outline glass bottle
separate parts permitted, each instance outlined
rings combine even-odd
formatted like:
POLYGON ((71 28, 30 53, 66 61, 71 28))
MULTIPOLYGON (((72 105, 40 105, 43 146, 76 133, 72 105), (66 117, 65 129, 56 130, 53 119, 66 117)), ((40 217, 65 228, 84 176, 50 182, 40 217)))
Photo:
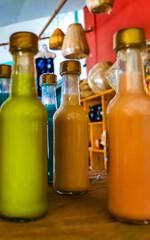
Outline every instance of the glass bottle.
POLYGON ((54 74, 50 73, 46 73, 40 76, 40 84, 42 88, 42 101, 46 108, 48 112, 48 182, 51 183, 53 182, 53 116, 57 108, 56 91, 57 80, 56 82, 57 76, 54 74))
POLYGON ((0 210, 2 218, 12 221, 28 221, 37 219, 43 216, 47 210, 47 117, 47 111, 45 107, 38 98, 36 89, 34 65, 34 56, 38 49, 38 38, 35 34, 28 32, 18 32, 10 35, 10 51, 13 56, 12 81, 11 95, 7 101, 2 105, 0 118, 1 122, 1 133, 0 138, 1 142, 0 147, 0 210))
POLYGON ((102 114, 102 108, 101 104, 99 105, 97 105, 97 111, 95 119, 95 121, 102 121, 102 116, 103 112, 102 114))
POLYGON ((5 100, 9 97, 10 93, 11 77, 11 65, 4 64, 0 64, 0 106, 2 105, 4 101, 7 101, 5 100))
POLYGON ((150 141, 150 98, 146 94, 144 87, 144 75, 143 58, 145 46, 145 33, 143 29, 137 28, 129 28, 118 31, 114 36, 114 48, 118 56, 117 60, 118 72, 118 87, 117 94, 109 104, 107 113, 108 121, 108 131, 109 165, 108 173, 109 175, 109 199, 108 204, 109 210, 113 216, 122 221, 134 223, 148 223, 150 219, 150 179, 149 175, 150 171, 150 149, 149 145, 150 141))
POLYGON ((78 78, 81 72, 81 67, 80 62, 71 60, 69 61, 65 61, 60 64, 60 73, 62 77, 62 92, 61 105, 54 115, 54 181, 53 185, 56 192, 62 194, 72 194, 83 193, 87 191, 89 183, 88 162, 88 119, 84 111, 80 105, 79 96, 79 85, 78 78))
POLYGON ((40 51, 36 54, 34 58, 35 58, 36 74, 36 85, 39 98, 41 101, 42 88, 41 90, 40 81, 40 76, 45 73, 53 73, 54 71, 54 60, 56 56, 56 54, 50 51, 49 52, 46 44, 43 44, 41 47, 40 51))
POLYGON ((95 114, 96 116, 95 111, 95 110, 93 106, 89 106, 90 109, 89 114, 89 118, 91 122, 94 122, 95 118, 95 114))

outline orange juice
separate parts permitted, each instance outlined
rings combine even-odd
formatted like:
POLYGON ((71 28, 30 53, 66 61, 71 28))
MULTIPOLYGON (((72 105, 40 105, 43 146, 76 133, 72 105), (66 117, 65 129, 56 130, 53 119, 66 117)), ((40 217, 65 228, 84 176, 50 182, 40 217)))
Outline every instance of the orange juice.
POLYGON ((83 193, 87 191, 89 183, 88 170, 88 120, 86 115, 83 109, 79 104, 79 92, 78 77, 80 73, 81 69, 80 62, 76 61, 65 61, 61 63, 61 69, 60 73, 63 75, 62 92, 62 99, 60 108, 55 112, 54 117, 54 181, 53 185, 56 192, 63 194, 70 194, 83 193))
MULTIPOLYGON (((73 192, 75 193, 88 191, 87 190, 89 182, 88 177, 88 139, 87 118, 85 113, 79 105, 68 105, 64 103, 59 110, 55 113, 54 120, 54 127, 55 137, 54 141, 55 149, 55 160, 54 183, 54 187, 56 191, 68 193, 66 192, 73 192)), ((76 102, 79 96, 74 95, 72 96, 65 96, 66 102, 69 97, 72 102, 76 102)))
POLYGON ((115 216, 120 219, 137 220, 139 221, 150 220, 150 176, 149 178, 150 170, 150 146, 149 148, 150 140, 150 99, 144 91, 143 84, 143 74, 138 72, 130 73, 123 73, 119 75, 119 91, 108 107, 108 129, 109 151, 109 203, 108 203, 110 212, 115 216))

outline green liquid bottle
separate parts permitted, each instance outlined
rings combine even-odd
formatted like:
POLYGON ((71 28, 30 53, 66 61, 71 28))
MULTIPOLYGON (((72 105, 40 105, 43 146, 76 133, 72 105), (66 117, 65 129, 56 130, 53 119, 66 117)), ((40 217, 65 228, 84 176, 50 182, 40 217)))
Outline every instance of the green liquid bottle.
POLYGON ((11 94, 7 101, 2 105, 0 117, 1 124, 0 128, 1 132, 0 141, 1 139, 0 150, 0 210, 2 218, 14 221, 28 221, 40 218, 46 213, 47 209, 47 121, 48 117, 46 108, 45 107, 38 98, 36 90, 34 71, 34 56, 38 49, 38 39, 35 34, 27 32, 18 32, 10 36, 10 50, 13 56, 12 83, 11 94))

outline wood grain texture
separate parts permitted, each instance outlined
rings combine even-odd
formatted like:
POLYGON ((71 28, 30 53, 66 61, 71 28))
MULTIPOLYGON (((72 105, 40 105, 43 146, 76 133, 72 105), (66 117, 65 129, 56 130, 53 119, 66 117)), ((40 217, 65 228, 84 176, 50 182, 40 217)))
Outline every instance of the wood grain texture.
POLYGON ((83 195, 73 196, 62 196, 55 193, 51 185, 49 185, 48 194, 48 199, 49 203, 47 215, 42 219, 35 222, 25 223, 12 223, 0 220, 0 240, 72 240, 76 239, 97 240, 101 239, 104 240, 150 240, 150 226, 139 226, 131 225, 120 223, 114 220, 109 214, 107 207, 107 177, 105 171, 91 171, 90 174, 90 185, 88 193, 83 195), (101 180, 97 180, 97 176, 100 172, 101 176, 101 180))

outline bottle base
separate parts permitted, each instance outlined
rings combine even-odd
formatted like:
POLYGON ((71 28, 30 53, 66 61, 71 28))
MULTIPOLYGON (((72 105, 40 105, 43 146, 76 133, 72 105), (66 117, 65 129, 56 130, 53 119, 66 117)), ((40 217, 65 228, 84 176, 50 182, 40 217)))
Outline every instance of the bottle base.
POLYGON ((45 214, 39 217, 24 218, 16 217, 10 217, 2 216, 1 214, 1 219, 9 222, 23 223, 36 221, 39 220, 45 216, 47 214, 45 214))
POLYGON ((60 191, 55 189, 56 193, 60 194, 61 195, 81 195, 86 193, 87 191, 78 192, 64 191, 60 191))
POLYGON ((146 225, 150 224, 150 219, 146 220, 136 220, 132 219, 134 220, 119 217, 115 215, 110 213, 112 217, 119 221, 123 223, 137 225, 146 225))

